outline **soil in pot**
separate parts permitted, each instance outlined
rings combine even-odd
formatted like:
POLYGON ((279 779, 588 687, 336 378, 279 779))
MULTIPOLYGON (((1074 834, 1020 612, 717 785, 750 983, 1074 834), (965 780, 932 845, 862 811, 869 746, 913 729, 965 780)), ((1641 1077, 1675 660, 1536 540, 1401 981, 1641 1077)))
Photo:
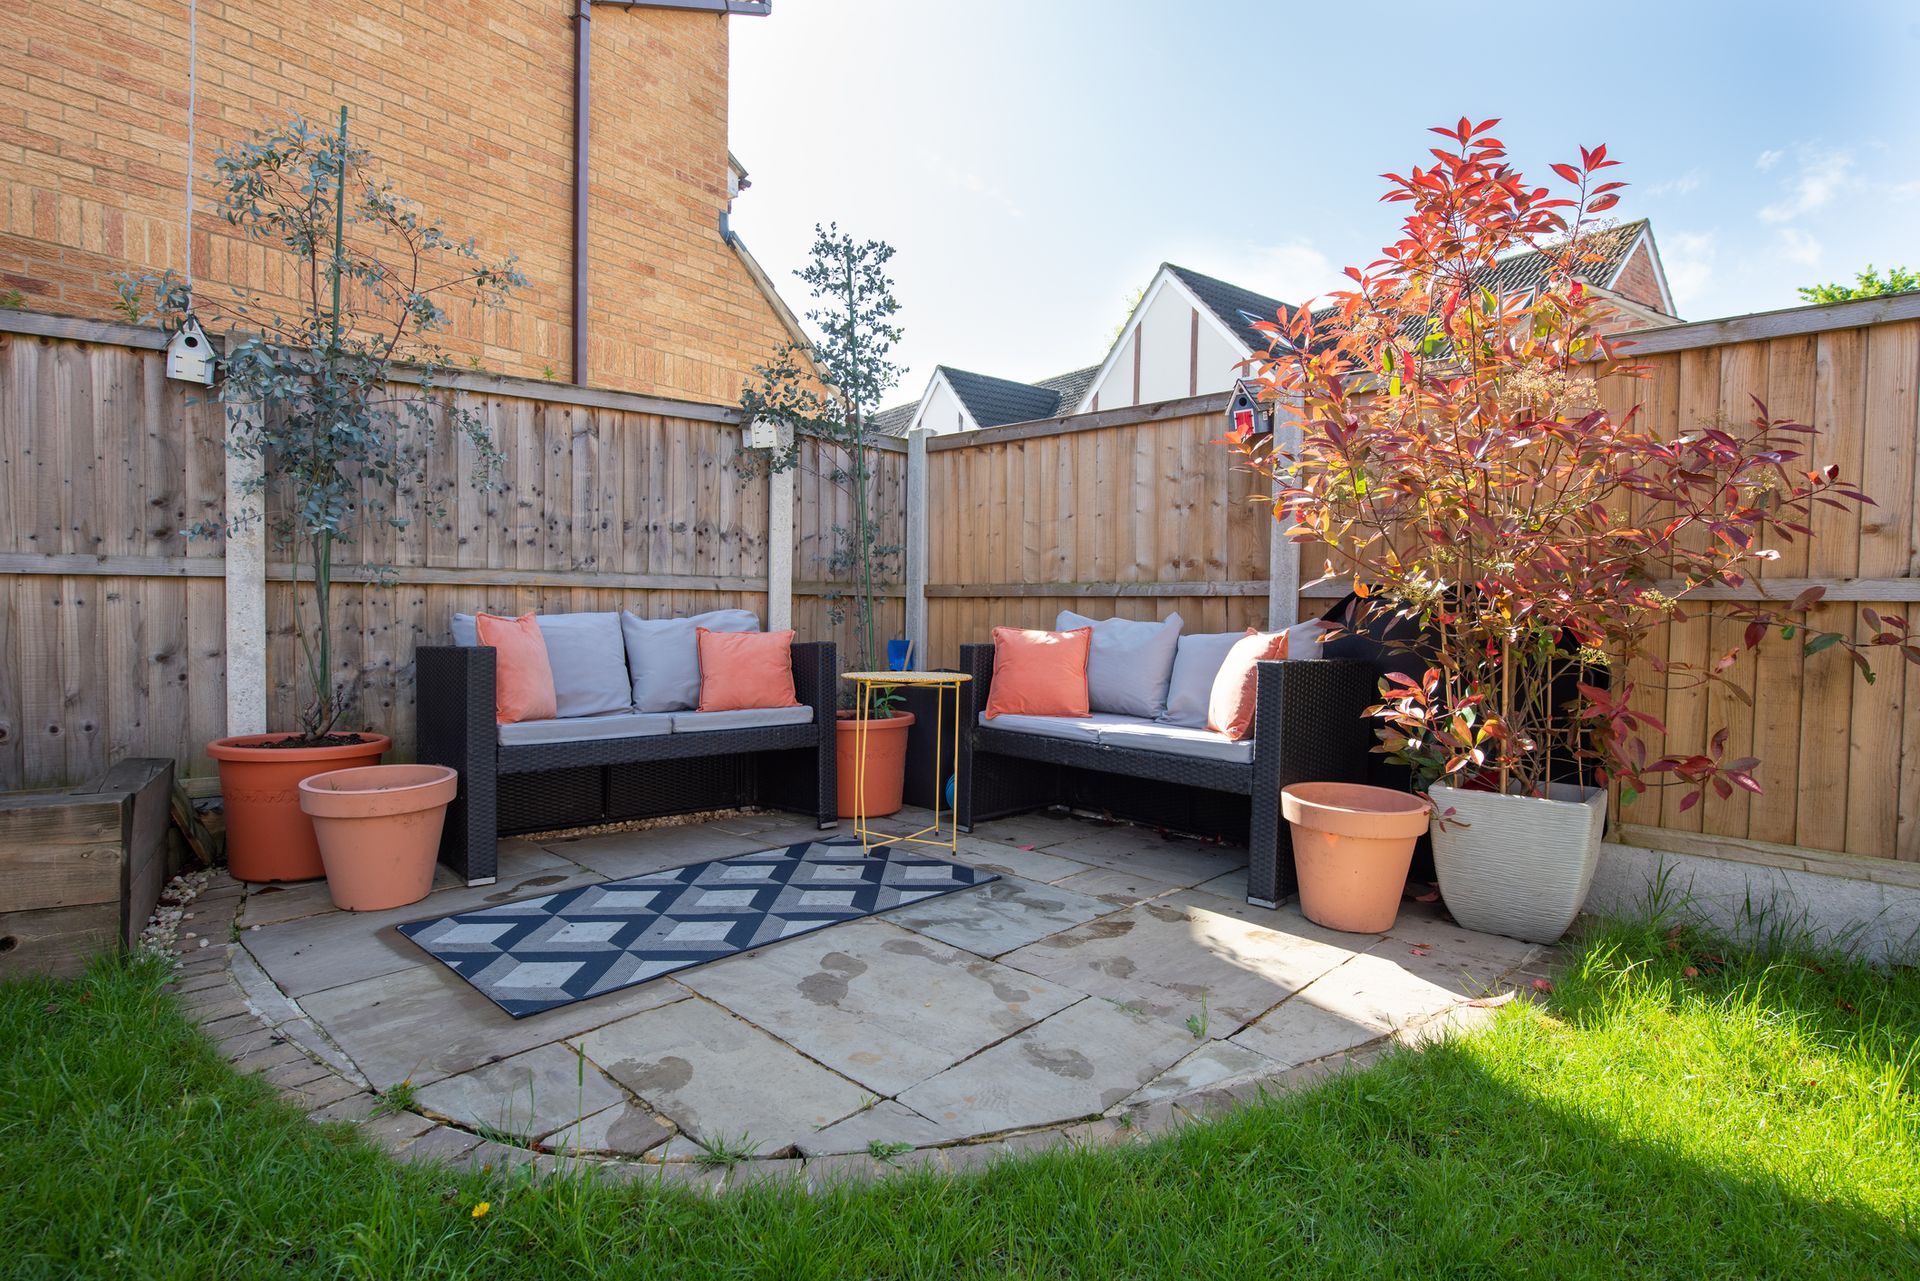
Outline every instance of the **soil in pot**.
POLYGON ((1360 784, 1321 782, 1290 785, 1282 790, 1282 813, 1290 824, 1302 913, 1310 920, 1332 929, 1361 933, 1383 933, 1395 922, 1416 842, 1428 829, 1430 806, 1423 797, 1360 784))
POLYGON ((452 768, 432 765, 379 765, 326 772, 300 782, 300 805, 313 823, 334 905, 348 911, 377 911, 417 902, 430 892, 447 807, 457 792, 457 774, 452 768))
POLYGON ((897 813, 903 806, 905 761, 909 729, 916 719, 911 713, 897 713, 888 718, 876 718, 865 722, 866 759, 863 770, 860 755, 862 721, 850 712, 840 713, 836 725, 837 810, 841 818, 855 817, 856 795, 862 800, 859 812, 870 818, 897 813))
POLYGON ((219 763, 229 869, 234 878, 247 882, 312 880, 325 874, 312 823, 300 808, 300 781, 332 770, 375 765, 391 743, 387 736, 372 733, 336 736, 338 740, 315 746, 285 746, 286 740, 303 738, 296 734, 279 733, 235 736, 209 743, 208 754, 219 763))

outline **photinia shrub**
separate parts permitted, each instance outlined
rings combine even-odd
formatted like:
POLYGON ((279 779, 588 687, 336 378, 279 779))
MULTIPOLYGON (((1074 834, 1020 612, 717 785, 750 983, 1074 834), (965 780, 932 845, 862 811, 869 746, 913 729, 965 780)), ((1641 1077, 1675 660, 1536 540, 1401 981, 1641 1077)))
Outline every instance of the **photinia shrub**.
POLYGON ((1458 121, 1425 165, 1388 178, 1385 200, 1407 206, 1400 237, 1321 309, 1297 308, 1264 325, 1272 346, 1254 371, 1280 427, 1271 438, 1229 437, 1228 444, 1274 482, 1273 510, 1295 540, 1325 543, 1328 575, 1349 578, 1375 618, 1384 611, 1418 624, 1422 675, 1383 681, 1379 750, 1412 767, 1418 779, 1541 794, 1549 780, 1619 781, 1627 798, 1656 784, 1685 786, 1684 809, 1706 792, 1759 791, 1753 757, 1726 758, 1724 729, 1696 754, 1651 756, 1664 725, 1636 707, 1627 667, 1636 661, 1671 690, 1721 685, 1748 699, 1731 675, 1742 655, 1775 631, 1813 652, 1836 647, 1873 676, 1862 649, 1877 644, 1920 662, 1906 619, 1865 613, 1873 634, 1864 641, 1803 626, 1820 587, 1787 601, 1699 601, 1703 588, 1740 588, 1781 542, 1808 537, 1812 507, 1870 504, 1836 469, 1801 467, 1808 425, 1770 417, 1758 400, 1748 423, 1683 422, 1677 438, 1661 438, 1601 403, 1599 379, 1645 375, 1620 356, 1628 341, 1607 335, 1615 313, 1580 277, 1598 254, 1594 235, 1620 190, 1604 145, 1552 168, 1557 184, 1537 186, 1509 165, 1493 121, 1458 121), (1741 645, 1696 664, 1670 659, 1649 644, 1660 626, 1706 616, 1744 620, 1741 645), (1546 269, 1528 289, 1502 290, 1495 265, 1521 250, 1542 252, 1546 269))

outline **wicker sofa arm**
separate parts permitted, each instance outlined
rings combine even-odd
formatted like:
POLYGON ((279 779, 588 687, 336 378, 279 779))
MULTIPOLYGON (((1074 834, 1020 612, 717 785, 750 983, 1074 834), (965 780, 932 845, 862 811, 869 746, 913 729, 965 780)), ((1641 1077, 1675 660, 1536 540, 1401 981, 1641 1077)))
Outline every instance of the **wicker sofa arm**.
POLYGON ((492 647, 428 646, 416 650, 417 706, 417 758, 423 763, 449 766, 459 773, 458 791, 443 828, 441 859, 471 883, 491 882, 496 874, 497 791, 496 652, 492 647))
POLYGON ((795 642, 792 647, 792 662, 795 696, 800 703, 814 709, 816 725, 823 726, 823 736, 830 737, 837 707, 838 685, 837 654, 835 645, 830 642, 795 642))
POLYGON ((1374 724, 1364 713, 1378 698, 1376 673, 1371 663, 1343 658, 1259 662, 1254 734, 1256 770, 1265 765, 1276 769, 1279 785, 1302 781, 1366 781, 1373 763, 1374 724))
POLYGON ((960 670, 971 677, 967 690, 975 715, 968 717, 968 726, 977 726, 977 713, 986 709, 994 668, 995 646, 990 643, 964 644, 960 648, 960 670))

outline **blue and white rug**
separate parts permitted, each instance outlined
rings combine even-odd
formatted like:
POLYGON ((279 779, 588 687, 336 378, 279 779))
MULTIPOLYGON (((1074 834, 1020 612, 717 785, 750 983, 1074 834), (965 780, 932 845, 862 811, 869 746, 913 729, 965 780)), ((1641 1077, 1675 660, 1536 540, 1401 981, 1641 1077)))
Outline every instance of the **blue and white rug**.
POLYGON ((726 858, 399 926, 400 931, 517 1019, 785 939, 1000 879, 989 873, 894 845, 864 854, 858 843, 819 841, 726 858))

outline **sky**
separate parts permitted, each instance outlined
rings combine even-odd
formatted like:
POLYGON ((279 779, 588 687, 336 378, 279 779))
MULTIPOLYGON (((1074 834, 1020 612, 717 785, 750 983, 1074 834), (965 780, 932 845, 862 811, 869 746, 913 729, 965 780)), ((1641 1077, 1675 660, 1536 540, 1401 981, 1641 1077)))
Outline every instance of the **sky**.
POLYGON ((1920 266, 1920 0, 1794 3, 1609 0, 1604 6, 1190 0, 775 0, 771 16, 731 18, 730 144, 753 184, 734 204, 733 224, 797 312, 809 302, 796 278, 818 221, 892 244, 905 376, 887 404, 918 398, 936 363, 1027 381, 1099 362, 1136 292, 1166 260, 1296 303, 1337 286, 1343 266, 1370 263, 1398 226, 1379 174, 1420 163, 1436 124, 1498 116, 1514 163, 1530 174, 1604 141, 1628 186, 1615 218, 1650 217, 1681 316, 1704 319, 1798 305, 1795 286, 1851 277, 1868 264, 1920 266))

